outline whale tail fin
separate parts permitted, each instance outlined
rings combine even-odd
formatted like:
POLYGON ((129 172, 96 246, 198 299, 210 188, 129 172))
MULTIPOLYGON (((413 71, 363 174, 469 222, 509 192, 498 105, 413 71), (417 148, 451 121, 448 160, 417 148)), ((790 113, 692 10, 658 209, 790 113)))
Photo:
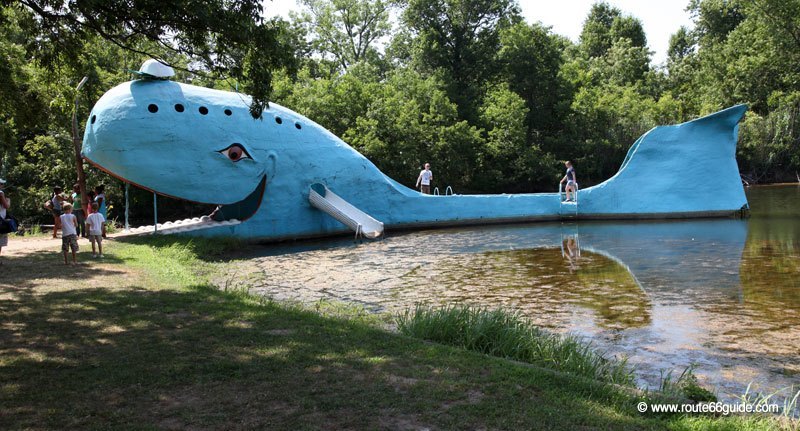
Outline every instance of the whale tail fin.
POLYGON ((620 214, 640 214, 669 213, 695 215, 700 212, 716 215, 721 212, 738 210, 747 204, 735 156, 739 122, 747 109, 747 105, 737 105, 704 117, 677 125, 656 127, 647 132, 632 145, 618 173, 607 181, 584 191, 583 213, 593 213, 614 212, 620 214))

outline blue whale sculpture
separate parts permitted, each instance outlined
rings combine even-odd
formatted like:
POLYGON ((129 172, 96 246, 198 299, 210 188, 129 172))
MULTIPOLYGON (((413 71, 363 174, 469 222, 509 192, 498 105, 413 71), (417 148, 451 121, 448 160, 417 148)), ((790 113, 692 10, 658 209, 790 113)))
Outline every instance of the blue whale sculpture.
POLYGON ((213 216, 158 225, 158 231, 220 236, 233 236, 262 241, 272 241, 341 234, 351 229, 370 237, 379 236, 384 230, 463 224, 482 224, 564 219, 618 219, 675 218, 729 216, 738 213, 747 203, 735 158, 738 124, 747 108, 743 104, 682 124, 652 128, 632 145, 618 172, 605 182, 579 191, 578 203, 564 203, 559 193, 430 196, 421 194, 386 176, 370 161, 320 125, 284 107, 272 103, 257 120, 248 113, 249 97, 238 93, 215 90, 159 79, 144 79, 123 83, 105 93, 93 107, 86 125, 82 156, 95 166, 124 181, 159 194, 190 201, 219 205, 213 216))

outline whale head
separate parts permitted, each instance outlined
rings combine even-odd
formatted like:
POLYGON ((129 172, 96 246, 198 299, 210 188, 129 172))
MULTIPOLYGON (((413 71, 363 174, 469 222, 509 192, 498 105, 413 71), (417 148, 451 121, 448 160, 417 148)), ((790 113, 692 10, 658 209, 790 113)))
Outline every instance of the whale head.
POLYGON ((86 125, 82 154, 90 163, 116 177, 145 189, 164 195, 194 202, 220 205, 225 218, 247 219, 257 211, 261 203, 267 182, 270 159, 274 162, 274 153, 270 151, 269 136, 261 132, 256 139, 251 129, 260 121, 251 117, 248 110, 249 98, 240 94, 220 91, 163 80, 146 79, 123 83, 104 94, 93 107, 86 125))

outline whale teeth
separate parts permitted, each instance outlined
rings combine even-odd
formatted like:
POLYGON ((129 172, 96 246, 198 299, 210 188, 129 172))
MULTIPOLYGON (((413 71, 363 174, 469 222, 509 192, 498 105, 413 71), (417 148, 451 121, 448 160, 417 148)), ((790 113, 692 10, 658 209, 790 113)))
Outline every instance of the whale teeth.
POLYGON ((133 235, 152 234, 157 227, 157 233, 171 234, 175 234, 188 232, 216 227, 239 225, 241 221, 237 219, 233 219, 221 221, 216 221, 207 216, 189 218, 181 220, 169 221, 155 225, 148 225, 131 228, 125 235, 133 235))

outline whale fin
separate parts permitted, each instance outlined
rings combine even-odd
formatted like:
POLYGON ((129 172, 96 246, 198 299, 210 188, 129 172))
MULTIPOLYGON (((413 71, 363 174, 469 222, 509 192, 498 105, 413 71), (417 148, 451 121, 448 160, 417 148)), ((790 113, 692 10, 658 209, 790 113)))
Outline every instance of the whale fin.
POLYGON ((582 214, 594 214, 613 213, 619 216, 669 213, 675 216, 688 216, 713 215, 723 212, 737 210, 747 203, 740 177, 735 155, 739 122, 747 109, 747 105, 737 105, 707 116, 676 125, 655 127, 640 137, 631 147, 618 172, 607 181, 583 191, 582 214))

